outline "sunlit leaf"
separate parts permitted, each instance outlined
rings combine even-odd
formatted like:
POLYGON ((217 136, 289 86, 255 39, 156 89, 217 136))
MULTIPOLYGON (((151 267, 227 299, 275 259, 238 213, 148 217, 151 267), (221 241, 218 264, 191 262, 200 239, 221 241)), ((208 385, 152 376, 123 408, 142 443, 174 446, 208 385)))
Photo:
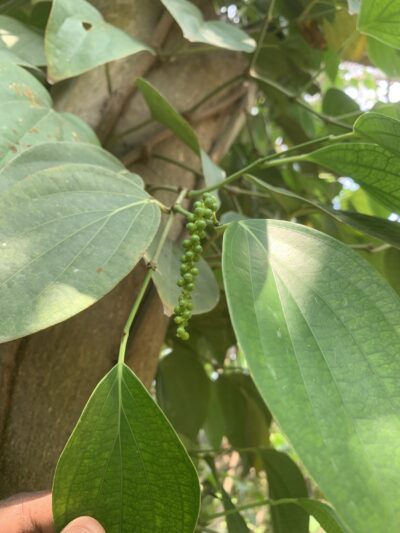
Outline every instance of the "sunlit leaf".
POLYGON ((49 78, 53 81, 58 81, 78 75, 95 67, 143 51, 152 51, 148 46, 130 36, 126 33, 110 24, 106 23, 98 10, 85 0, 53 0, 53 4, 45 34, 45 49, 47 58, 49 78))
POLYGON ((397 31, 400 23, 400 4, 395 0, 362 0, 358 21, 358 29, 362 32, 386 44, 395 48, 400 48, 400 33, 397 31))
POLYGON ((231 223, 224 235, 223 268, 227 297, 233 325, 255 381, 264 399, 308 470, 349 528, 354 531, 373 531, 379 533, 396 530, 400 508, 400 490, 398 482, 400 471, 400 457, 397 446, 400 436, 398 389, 400 366, 398 355, 400 324, 400 301, 394 292, 359 255, 335 239, 300 225, 279 221, 250 220, 231 223))
POLYGON ((400 137, 400 121, 382 114, 373 112, 365 113, 360 117, 359 117, 354 126, 354 131, 360 136, 368 141, 372 141, 396 155, 400 157, 400 147, 398 141, 400 137))
POLYGON ((99 520, 108 533, 130 533, 134 531, 157 533, 193 532, 197 520, 199 505, 199 485, 196 472, 183 446, 162 413, 138 379, 126 365, 116 365, 99 383, 89 400, 58 462, 53 487, 53 511, 56 528, 58 532, 74 518, 84 515, 89 515, 99 520))
POLYGON ((1 341, 23 336, 64 320, 91 305, 108 292, 134 267, 152 241, 158 228, 160 217, 159 208, 130 175, 116 168, 112 156, 100 155, 101 149, 90 145, 86 154, 81 154, 84 163, 65 162, 66 153, 75 153, 68 143, 55 143, 52 150, 47 146, 48 160, 43 160, 44 151, 40 145, 16 158, 0 172, 2 191, 0 198, 0 337, 1 341), (99 161, 105 161, 105 165, 99 166, 99 161), (40 151, 35 159, 35 149, 40 151))
POLYGON ((225 22, 216 20, 210 21, 205 21, 201 12, 193 3, 186 0, 161 0, 178 24, 182 30, 184 37, 191 42, 199 42, 231 50, 251 53, 255 48, 255 41, 248 34, 232 25, 225 22))
POLYGON ((25 25, 14 18, 2 15, 0 18, 0 51, 5 50, 10 52, 27 64, 38 66, 42 66, 46 64, 43 41, 43 36, 36 30, 25 25))
POLYGON ((343 176, 348 176, 352 178, 370 194, 392 211, 400 212, 400 158, 396 158, 389 152, 383 148, 372 144, 354 143, 344 144, 340 143, 327 146, 310 154, 307 159, 330 169, 343 176))

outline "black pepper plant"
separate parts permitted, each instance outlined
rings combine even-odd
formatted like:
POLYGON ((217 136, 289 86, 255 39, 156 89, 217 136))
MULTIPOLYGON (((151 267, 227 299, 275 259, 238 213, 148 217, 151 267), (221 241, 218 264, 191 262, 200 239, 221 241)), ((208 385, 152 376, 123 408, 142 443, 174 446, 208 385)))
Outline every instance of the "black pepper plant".
POLYGON ((51 487, 55 530, 60 533, 76 516, 93 515, 109 533, 269 532, 307 533, 316 531, 315 519, 326 533, 394 533, 399 530, 400 504, 400 341, 400 115, 398 87, 400 72, 400 8, 398 0, 240 0, 236 2, 172 0, 55 0, 51 1, 5 0, 0 4, 0 337, 0 496, 51 487))

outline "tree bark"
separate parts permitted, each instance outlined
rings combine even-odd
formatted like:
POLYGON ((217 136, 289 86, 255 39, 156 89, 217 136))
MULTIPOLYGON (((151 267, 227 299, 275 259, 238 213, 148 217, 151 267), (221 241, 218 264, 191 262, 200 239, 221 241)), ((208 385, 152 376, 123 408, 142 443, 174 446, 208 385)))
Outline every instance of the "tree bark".
MULTIPOLYGON (((6 497, 16 492, 49 489, 57 459, 93 388, 116 361, 122 329, 143 278, 145 266, 141 263, 114 290, 93 306, 65 322, 26 338, 0 346, 0 497, 6 497)), ((214 89, 242 72, 246 66, 242 56, 221 50, 205 54, 183 56, 179 60, 162 62, 146 53, 110 65, 112 80, 112 94, 108 93, 104 66, 100 67, 74 80, 64 83, 54 91, 57 108, 74 112, 90 123, 98 132, 105 143, 119 156, 147 153, 147 157, 134 157, 132 168, 142 176, 148 184, 169 184, 188 187, 195 186, 195 176, 182 169, 151 157, 142 147, 198 168, 198 158, 173 136, 163 133, 160 125, 152 124, 114 143, 111 137, 149 118, 148 110, 134 86, 135 77, 146 76, 180 111, 185 111, 214 89)), ((168 51, 174 48, 182 39, 180 31, 156 0, 96 0, 95 4, 101 9, 108 20, 146 42, 168 51)), ((168 322, 153 286, 148 292, 133 328, 127 354, 127 361, 147 387, 151 386, 168 322)), ((232 141, 232 128, 242 120, 243 92, 231 98, 238 85, 216 96, 198 112, 196 126, 202 146, 212 154, 215 147, 219 159, 232 141), (215 101, 222 102, 219 113, 215 101)), ((173 202, 174 194, 160 190, 158 196, 166 205, 173 202)), ((170 237, 175 238, 183 230, 179 219, 170 237)))

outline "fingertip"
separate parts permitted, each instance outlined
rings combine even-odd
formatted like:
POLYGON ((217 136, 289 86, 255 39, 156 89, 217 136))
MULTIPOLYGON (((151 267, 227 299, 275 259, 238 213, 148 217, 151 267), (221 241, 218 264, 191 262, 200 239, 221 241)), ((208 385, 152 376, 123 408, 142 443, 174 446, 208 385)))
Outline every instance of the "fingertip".
POLYGON ((98 521, 93 518, 89 517, 80 517, 75 519, 63 529, 61 533, 106 533, 103 527, 99 523, 98 521))

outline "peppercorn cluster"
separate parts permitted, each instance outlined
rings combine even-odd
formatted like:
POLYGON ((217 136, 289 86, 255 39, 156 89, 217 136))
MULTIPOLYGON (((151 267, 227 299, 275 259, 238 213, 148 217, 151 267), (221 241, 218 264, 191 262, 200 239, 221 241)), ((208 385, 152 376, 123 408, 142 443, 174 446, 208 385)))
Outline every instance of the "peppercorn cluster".
POLYGON ((192 315, 192 295, 195 285, 195 280, 199 273, 198 269, 195 265, 200 259, 203 249, 201 242, 206 236, 206 229, 208 225, 215 225, 217 221, 215 213, 217 209, 217 201, 215 197, 205 192, 201 200, 194 202, 194 212, 188 216, 187 228, 190 238, 183 241, 184 252, 181 258, 181 265, 180 270, 181 276, 176 283, 182 290, 181 294, 178 301, 178 305, 174 310, 176 315, 174 320, 177 325, 177 337, 185 340, 189 340, 189 334, 186 329, 188 322, 192 315))

